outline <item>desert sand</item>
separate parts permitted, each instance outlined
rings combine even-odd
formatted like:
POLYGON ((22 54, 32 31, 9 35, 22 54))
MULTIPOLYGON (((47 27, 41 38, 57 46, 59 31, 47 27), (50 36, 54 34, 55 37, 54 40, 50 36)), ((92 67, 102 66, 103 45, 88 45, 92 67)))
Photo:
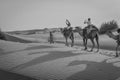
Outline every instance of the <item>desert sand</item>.
MULTIPOLYGON (((49 44, 47 41, 49 34, 35 34, 31 35, 14 35, 15 38, 17 38, 17 42, 15 41, 6 41, 0 40, 0 69, 19 74, 32 77, 33 78, 40 80, 120 80, 120 59, 119 57, 117 58, 114 57, 115 53, 115 50, 116 42, 108 37, 104 35, 105 36, 101 36, 100 41, 100 48, 101 48, 99 52, 96 52, 96 48, 93 52, 85 51, 82 49, 84 48, 82 45, 82 40, 80 36, 76 36, 75 41, 75 46, 73 47, 66 47, 64 43, 64 39, 62 35, 60 34, 58 34, 54 35, 55 39, 55 44, 49 44), (23 42, 19 42, 19 40, 26 41, 30 41, 29 43, 23 42)), ((13 35, 9 36, 8 34, 9 38, 8 39, 13 38, 13 35)), ((88 45, 90 48, 91 44, 92 43, 88 42, 89 43, 88 45)))

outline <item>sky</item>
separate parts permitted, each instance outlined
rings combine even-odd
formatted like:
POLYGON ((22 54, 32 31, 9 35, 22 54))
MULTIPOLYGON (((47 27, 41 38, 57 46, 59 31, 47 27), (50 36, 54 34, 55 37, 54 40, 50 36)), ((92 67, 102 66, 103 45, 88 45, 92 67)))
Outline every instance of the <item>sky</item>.
POLYGON ((51 28, 66 27, 65 19, 66 20, 67 18, 70 22, 72 27, 79 26, 83 27, 86 26, 83 22, 88 18, 91 18, 92 24, 96 25, 98 28, 104 22, 110 21, 114 19, 115 20, 119 23, 118 24, 120 23, 120 0, 0 0, 0 28, 4 31, 24 30, 34 29, 51 28))

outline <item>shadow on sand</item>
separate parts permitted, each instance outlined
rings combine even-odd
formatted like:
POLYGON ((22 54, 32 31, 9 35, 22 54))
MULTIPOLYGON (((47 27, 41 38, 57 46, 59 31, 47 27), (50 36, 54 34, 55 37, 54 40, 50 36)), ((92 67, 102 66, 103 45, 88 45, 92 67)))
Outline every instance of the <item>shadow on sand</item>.
POLYGON ((0 70, 0 79, 3 80, 38 80, 33 78, 26 76, 25 76, 18 74, 6 71, 2 70, 0 70))
POLYGON ((81 61, 77 60, 72 62, 67 66, 74 66, 82 64, 87 64, 87 67, 84 71, 76 73, 66 79, 67 80, 114 80, 120 77, 120 68, 116 67, 115 67, 110 63, 106 63, 106 60, 102 62, 98 63, 98 62, 85 61, 81 61))
MULTIPOLYGON (((63 58, 74 56, 81 55, 79 54, 75 54, 70 51, 52 51, 47 53, 50 53, 47 55, 42 56, 32 60, 32 61, 19 65, 11 69, 11 70, 18 69, 16 70, 22 69, 35 65, 46 62, 51 61, 58 59, 63 58)), ((32 53, 35 54, 40 54, 38 53, 32 53)), ((47 52, 47 51, 46 50, 46 52, 47 52)), ((32 55, 32 54, 31 53, 31 55, 32 55)))

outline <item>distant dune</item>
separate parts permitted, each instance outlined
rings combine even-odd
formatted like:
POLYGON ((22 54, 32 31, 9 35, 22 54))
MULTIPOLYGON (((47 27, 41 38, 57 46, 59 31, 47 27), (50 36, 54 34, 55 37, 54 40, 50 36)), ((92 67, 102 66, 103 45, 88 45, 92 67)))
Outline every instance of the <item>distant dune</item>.
POLYGON ((5 33, 4 34, 7 41, 17 42, 24 43, 31 43, 36 41, 34 41, 26 40, 13 35, 12 35, 5 33))

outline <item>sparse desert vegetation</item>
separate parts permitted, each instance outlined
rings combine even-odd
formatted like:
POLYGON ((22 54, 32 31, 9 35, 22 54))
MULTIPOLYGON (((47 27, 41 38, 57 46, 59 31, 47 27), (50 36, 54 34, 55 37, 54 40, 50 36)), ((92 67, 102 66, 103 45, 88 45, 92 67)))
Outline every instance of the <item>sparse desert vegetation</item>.
POLYGON ((100 34, 104 34, 108 31, 114 31, 118 29, 118 23, 114 20, 106 22, 105 22, 101 24, 100 31, 99 32, 100 34))

